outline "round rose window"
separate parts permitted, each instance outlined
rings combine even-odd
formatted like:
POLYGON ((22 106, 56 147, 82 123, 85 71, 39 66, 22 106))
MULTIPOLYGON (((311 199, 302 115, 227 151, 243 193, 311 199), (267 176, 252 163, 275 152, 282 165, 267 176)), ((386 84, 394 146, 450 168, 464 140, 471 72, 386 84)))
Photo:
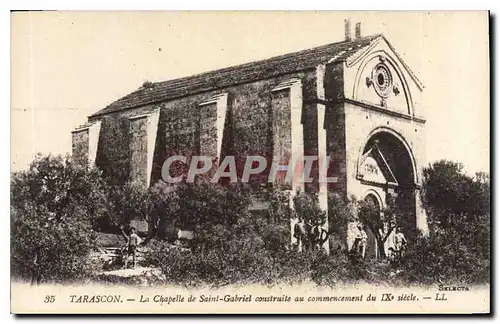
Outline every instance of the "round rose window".
POLYGON ((378 64, 373 71, 373 78, 376 90, 379 95, 384 98, 389 96, 392 83, 392 77, 390 72, 388 68, 383 64, 378 64))

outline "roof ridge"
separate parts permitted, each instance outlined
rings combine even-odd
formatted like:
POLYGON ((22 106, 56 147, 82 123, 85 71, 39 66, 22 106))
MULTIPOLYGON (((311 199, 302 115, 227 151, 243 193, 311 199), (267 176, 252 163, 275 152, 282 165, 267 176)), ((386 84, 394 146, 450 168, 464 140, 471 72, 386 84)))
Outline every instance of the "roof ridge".
POLYGON ((277 72, 290 73, 309 68, 330 55, 342 54, 338 60, 342 61, 354 51, 369 45, 382 34, 375 34, 351 40, 346 40, 322 45, 276 56, 217 69, 168 80, 153 82, 148 88, 141 87, 114 101, 89 117, 94 117, 108 113, 138 107, 160 101, 173 99, 184 96, 190 92, 195 93, 210 91, 220 88, 261 79, 277 75, 277 72), (285 67, 279 70, 276 65, 285 67), (349 43, 354 45, 349 47, 349 43))
POLYGON ((373 34, 375 35, 370 35, 351 40, 345 40, 332 43, 329 43, 309 48, 293 52, 278 55, 256 60, 234 65, 227 66, 219 69, 209 70, 181 77, 162 81, 153 82, 153 84, 158 84, 202 76, 206 74, 222 71, 230 70, 234 69, 253 65, 257 63, 261 63, 270 60, 277 60, 281 58, 286 58, 291 56, 307 54, 321 49, 326 49, 330 47, 335 45, 339 45, 342 43, 358 43, 365 40, 370 39, 372 40, 378 37, 382 36, 382 34, 373 34))

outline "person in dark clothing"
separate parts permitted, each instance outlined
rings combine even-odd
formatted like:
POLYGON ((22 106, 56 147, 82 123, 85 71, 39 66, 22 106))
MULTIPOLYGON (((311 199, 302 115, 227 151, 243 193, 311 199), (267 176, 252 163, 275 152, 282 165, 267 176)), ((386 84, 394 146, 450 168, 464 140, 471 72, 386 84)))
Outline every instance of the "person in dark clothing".
POLYGON ((297 246, 299 251, 304 250, 302 249, 307 249, 306 246, 307 235, 306 224, 301 216, 299 216, 298 221, 295 225, 294 228, 294 236, 297 240, 297 246))

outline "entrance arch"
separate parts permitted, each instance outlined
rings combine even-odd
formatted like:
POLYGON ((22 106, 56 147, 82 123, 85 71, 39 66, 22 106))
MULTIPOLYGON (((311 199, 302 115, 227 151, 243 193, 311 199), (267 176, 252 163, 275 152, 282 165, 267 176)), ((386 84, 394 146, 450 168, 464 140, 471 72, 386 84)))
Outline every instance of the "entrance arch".
MULTIPOLYGON (((367 238, 365 248, 365 253, 364 255, 366 259, 378 259, 377 241, 374 235, 371 230, 368 226, 364 225, 364 230, 367 235, 367 238)), ((377 210, 378 208, 379 214, 382 210, 382 202, 378 194, 374 191, 370 190, 365 196, 364 200, 374 205, 377 210)))
POLYGON ((410 147, 404 138, 399 133, 389 128, 381 127, 374 130, 370 133, 361 150, 358 162, 357 178, 365 185, 376 187, 385 191, 385 204, 392 197, 395 204, 396 214, 405 220, 401 225, 406 233, 415 231, 417 225, 416 214, 416 199, 415 192, 418 182, 415 160, 410 147), (370 172, 370 168, 379 173, 377 177, 368 177, 365 168, 370 172))
POLYGON ((385 126, 381 126, 372 130, 366 137, 364 141, 365 145, 359 148, 357 168, 359 173, 359 168, 362 161, 361 160, 364 152, 366 152, 368 144, 370 140, 374 140, 378 135, 378 137, 386 135, 386 136, 390 136, 400 144, 400 150, 405 151, 407 154, 411 162, 411 166, 413 177, 413 183, 415 184, 419 183, 419 181, 416 162, 414 156, 413 152, 411 147, 403 136, 398 132, 391 128, 385 126))

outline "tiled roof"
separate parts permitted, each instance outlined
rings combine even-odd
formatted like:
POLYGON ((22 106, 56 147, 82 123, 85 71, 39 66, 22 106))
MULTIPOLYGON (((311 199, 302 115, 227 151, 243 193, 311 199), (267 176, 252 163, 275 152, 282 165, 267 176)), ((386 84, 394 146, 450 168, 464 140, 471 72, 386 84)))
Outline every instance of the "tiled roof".
POLYGON ((72 129, 72 133, 78 132, 80 131, 87 130, 91 125, 91 123, 88 123, 87 121, 87 123, 80 125, 73 130, 72 129))
POLYGON ((283 55, 263 60, 230 67, 172 80, 152 83, 146 88, 143 87, 125 96, 92 115, 96 116, 122 110, 173 99, 196 93, 206 92, 230 86, 254 81, 303 70, 309 69, 333 59, 341 62, 359 50, 368 46, 381 35, 373 35, 350 41, 344 41, 317 47, 293 53, 283 55))

